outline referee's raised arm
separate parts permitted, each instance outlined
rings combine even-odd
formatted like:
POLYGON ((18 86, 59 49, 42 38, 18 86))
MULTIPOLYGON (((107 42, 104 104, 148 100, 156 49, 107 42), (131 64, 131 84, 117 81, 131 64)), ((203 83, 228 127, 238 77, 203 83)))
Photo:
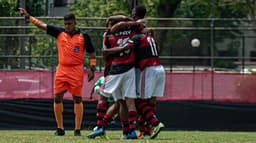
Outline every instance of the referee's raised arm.
POLYGON ((29 21, 30 22, 34 25, 41 29, 46 31, 47 29, 47 24, 41 21, 27 13, 27 11, 23 8, 18 8, 21 15, 22 16, 26 19, 25 20, 29 21))

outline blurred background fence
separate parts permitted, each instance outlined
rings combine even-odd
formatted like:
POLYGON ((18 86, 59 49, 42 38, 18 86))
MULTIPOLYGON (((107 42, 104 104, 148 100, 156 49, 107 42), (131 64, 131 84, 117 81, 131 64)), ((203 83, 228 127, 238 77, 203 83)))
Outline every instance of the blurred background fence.
MULTIPOLYGON (((233 72, 244 72, 248 69, 253 69, 255 65, 256 55, 255 29, 254 22, 248 19, 206 18, 149 18, 148 21, 147 26, 155 29, 156 37, 157 41, 161 48, 160 58, 167 71, 175 72, 176 71, 210 71, 233 72), (202 44, 197 48, 193 48, 190 43, 193 38, 198 38, 202 44)), ((0 17, 0 70, 55 70, 57 63, 57 51, 55 39, 49 36, 43 31, 37 28, 29 23, 25 23, 24 19, 19 17, 0 17)), ((104 68, 104 63, 101 58, 101 54, 102 36, 105 28, 105 18, 96 18, 78 17, 78 26, 90 35, 97 52, 97 70, 102 71, 104 68)), ((64 25, 62 17, 39 17, 39 19, 49 24, 60 26, 64 25)), ((87 57, 85 57, 85 66, 88 62, 87 57)))

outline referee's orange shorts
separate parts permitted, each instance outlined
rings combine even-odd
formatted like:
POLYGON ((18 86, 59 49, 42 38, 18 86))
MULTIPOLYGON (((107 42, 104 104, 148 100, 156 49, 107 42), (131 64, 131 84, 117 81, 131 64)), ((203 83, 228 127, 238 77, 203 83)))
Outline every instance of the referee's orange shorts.
POLYGON ((67 90, 69 92, 73 95, 76 96, 80 97, 82 96, 83 78, 84 73, 83 66, 83 65, 70 66, 66 66, 62 65, 59 64, 57 68, 56 74, 54 82, 54 94, 57 94, 67 90))

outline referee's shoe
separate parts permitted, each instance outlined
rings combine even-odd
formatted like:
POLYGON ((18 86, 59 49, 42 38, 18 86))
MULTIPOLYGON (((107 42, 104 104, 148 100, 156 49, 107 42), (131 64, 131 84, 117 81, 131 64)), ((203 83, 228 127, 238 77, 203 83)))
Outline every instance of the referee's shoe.
POLYGON ((54 134, 56 135, 54 136, 64 136, 65 134, 65 130, 60 128, 57 128, 57 129, 54 134))
POLYGON ((81 131, 79 130, 74 130, 74 136, 81 136, 81 131))

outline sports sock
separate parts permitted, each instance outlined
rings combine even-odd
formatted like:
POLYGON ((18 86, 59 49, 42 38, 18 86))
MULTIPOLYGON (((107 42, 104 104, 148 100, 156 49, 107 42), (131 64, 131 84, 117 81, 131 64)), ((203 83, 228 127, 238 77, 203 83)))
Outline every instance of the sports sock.
POLYGON ((127 120, 121 120, 122 126, 123 135, 124 134, 126 134, 126 136, 129 132, 129 121, 127 120))
POLYGON ((136 111, 128 111, 128 118, 130 131, 135 131, 136 129, 136 118, 137 114, 136 111))
POLYGON ((146 122, 144 135, 151 135, 152 129, 152 125, 151 125, 147 123, 146 122))
POLYGON ((154 113, 156 114, 156 103, 149 103, 149 105, 154 113))
POLYGON ((140 109, 142 113, 142 117, 145 118, 148 123, 153 126, 157 126, 159 123, 158 119, 154 112, 153 112, 151 107, 149 105, 147 101, 141 101, 139 105, 138 104, 138 109, 140 109))
POLYGON ((106 127, 110 124, 109 123, 113 121, 113 118, 107 114, 105 114, 104 119, 104 125, 102 126, 106 127))
POLYGON ((145 120, 141 117, 143 116, 139 116, 138 121, 138 128, 140 132, 144 132, 145 130, 145 120))
POLYGON ((106 113, 107 107, 105 103, 99 102, 101 103, 98 103, 96 108, 97 110, 97 115, 96 113, 97 119, 97 126, 102 127, 100 126, 105 126, 104 119, 104 117, 106 113))

